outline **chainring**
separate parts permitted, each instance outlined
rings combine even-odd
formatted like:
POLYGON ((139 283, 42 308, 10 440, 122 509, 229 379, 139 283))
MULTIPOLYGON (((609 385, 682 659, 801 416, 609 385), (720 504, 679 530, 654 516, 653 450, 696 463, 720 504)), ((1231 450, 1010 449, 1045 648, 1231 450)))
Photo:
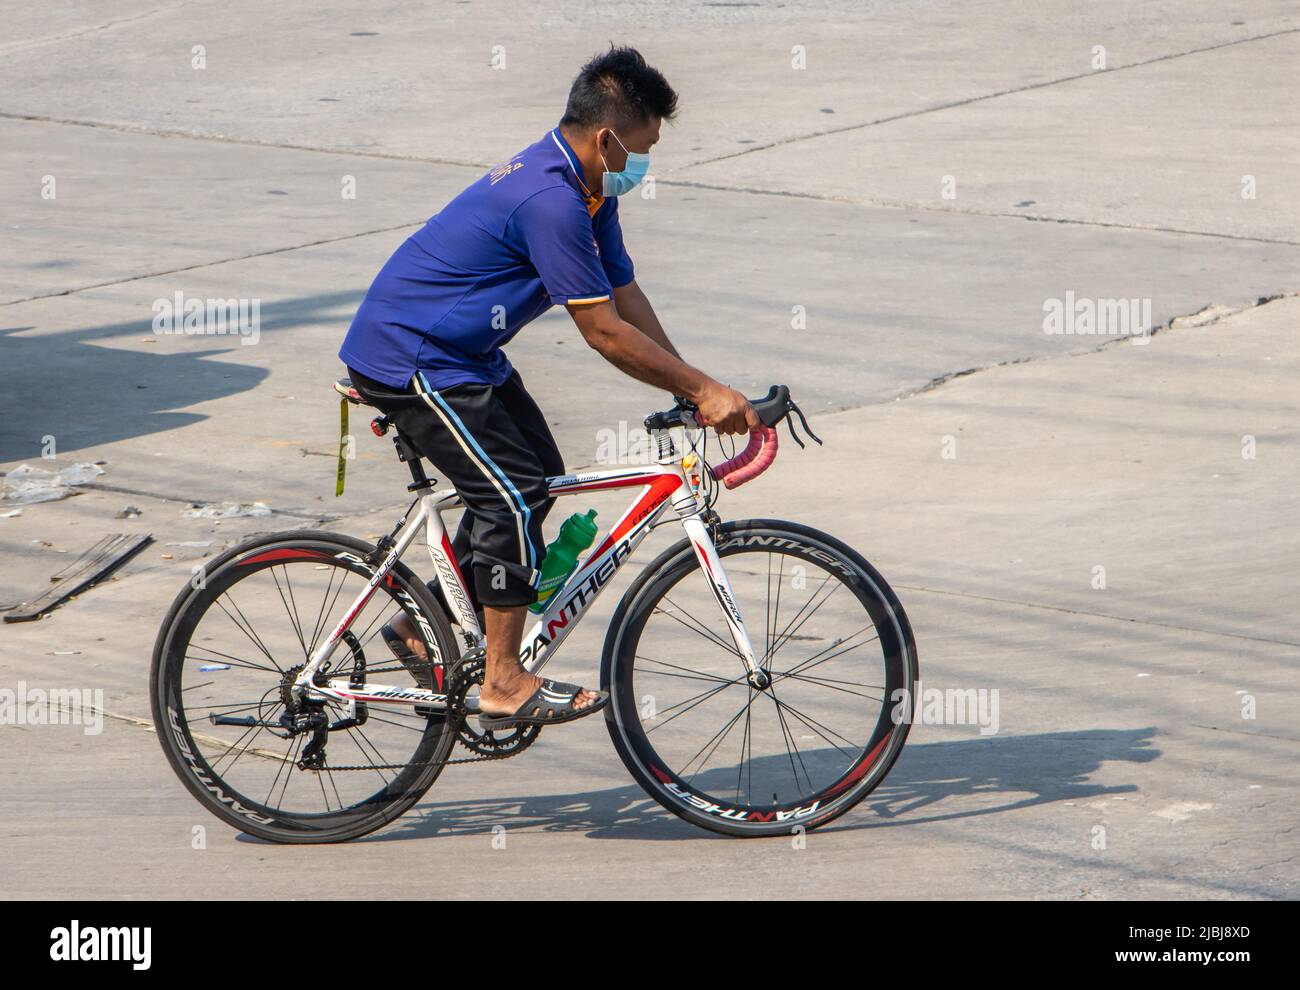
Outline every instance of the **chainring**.
POLYGON ((448 708, 459 715, 458 740, 463 747, 483 758, 501 759, 516 755, 532 744, 540 733, 541 725, 518 726, 505 730, 480 731, 471 724, 475 719, 475 713, 469 711, 467 701, 470 691, 483 685, 485 670, 485 656, 480 648, 465 654, 456 666, 448 696, 448 708))

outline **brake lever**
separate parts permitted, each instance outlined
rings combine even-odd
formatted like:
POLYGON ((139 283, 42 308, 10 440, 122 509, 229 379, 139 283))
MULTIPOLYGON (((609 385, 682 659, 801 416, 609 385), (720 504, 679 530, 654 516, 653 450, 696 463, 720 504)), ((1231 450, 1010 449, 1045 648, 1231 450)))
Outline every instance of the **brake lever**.
MULTIPOLYGON (((793 400, 789 400, 789 410, 793 412, 798 416, 802 426, 807 435, 819 445, 823 445, 823 441, 811 430, 803 413, 793 400)), ((786 419, 792 436, 802 449, 805 446, 799 438, 794 428, 792 419, 787 415, 786 419)))
POLYGON ((787 425, 793 439, 801 448, 805 448, 805 445, 796 432, 791 418, 787 416, 786 419, 787 425))

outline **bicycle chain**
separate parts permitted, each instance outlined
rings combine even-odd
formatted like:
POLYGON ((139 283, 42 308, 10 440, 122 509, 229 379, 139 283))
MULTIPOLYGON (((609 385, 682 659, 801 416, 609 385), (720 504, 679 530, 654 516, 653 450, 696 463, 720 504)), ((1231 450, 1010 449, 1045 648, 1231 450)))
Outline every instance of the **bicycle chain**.
MULTIPOLYGON (((519 754, 531 744, 531 740, 527 744, 501 753, 481 754, 470 757, 413 763, 355 765, 332 766, 328 764, 322 767, 323 771, 402 770, 407 768, 440 765, 467 764, 477 762, 505 760, 519 754)), ((482 652, 477 650, 464 655, 457 664, 456 673, 464 670, 472 682, 476 674, 481 676, 482 652)), ((457 736, 457 744, 469 749, 460 734, 465 718, 463 714, 453 727, 450 722, 446 731, 454 731, 457 736)), ((400 672, 407 670, 404 666, 389 668, 374 668, 367 673, 378 673, 387 671, 400 672)), ((454 695, 462 686, 454 686, 449 695, 454 695)), ((468 684, 464 684, 463 690, 468 691, 468 684)))
POLYGON ((426 761, 418 763, 351 765, 340 766, 326 765, 322 767, 322 771, 400 770, 415 767, 460 764, 507 759, 518 754, 519 750, 500 754, 484 755, 439 761, 426 761))

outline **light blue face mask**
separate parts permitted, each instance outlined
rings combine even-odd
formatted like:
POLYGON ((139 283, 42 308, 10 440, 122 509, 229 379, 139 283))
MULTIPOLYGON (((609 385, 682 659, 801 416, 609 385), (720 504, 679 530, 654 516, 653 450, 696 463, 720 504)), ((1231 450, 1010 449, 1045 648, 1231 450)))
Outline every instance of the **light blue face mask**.
POLYGON ((649 154, 629 151, 615 132, 609 131, 627 154, 627 164, 621 172, 608 171, 608 167, 602 154, 602 163, 606 165, 602 181, 604 196, 621 196, 636 187, 648 173, 650 158, 649 154))

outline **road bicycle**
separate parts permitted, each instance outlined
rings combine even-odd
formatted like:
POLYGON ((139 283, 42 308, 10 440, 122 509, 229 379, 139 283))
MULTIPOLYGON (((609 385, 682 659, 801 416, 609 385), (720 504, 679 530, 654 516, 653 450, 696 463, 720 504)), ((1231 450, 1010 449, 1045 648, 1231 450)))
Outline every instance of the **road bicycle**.
MULTIPOLYGON (((553 657, 654 526, 677 520, 686 535, 643 567, 617 605, 604 640, 599 685, 612 696, 603 716, 615 748, 636 783, 665 808, 697 826, 737 837, 768 836, 821 826, 852 808, 884 780, 906 741, 918 668, 913 634, 898 598, 868 561, 844 542, 804 525, 765 517, 724 523, 713 508, 719 493, 762 474, 777 456, 777 425, 782 419, 802 448, 792 417, 820 445, 785 386, 774 386, 752 405, 763 424, 742 452, 713 467, 706 462, 708 436, 686 401, 645 418, 650 464, 549 477, 552 497, 635 488, 637 497, 593 547, 523 635, 520 661, 535 674, 553 657)), ((516 757, 539 738, 537 725, 485 731, 478 721, 477 695, 484 673, 484 635, 441 515, 462 505, 454 490, 435 490, 416 451, 382 414, 370 423, 377 436, 392 432, 399 458, 411 468, 413 501, 391 532, 372 544, 346 535, 304 529, 262 536, 228 550, 203 567, 172 603, 154 648, 150 692, 157 734, 169 761, 187 788, 216 816, 245 833, 280 843, 320 843, 352 839, 383 827, 417 804, 448 763, 516 757), (399 660, 380 633, 401 612, 409 618, 423 648, 399 660), (437 580, 427 586, 401 559, 423 534, 437 580)), ((353 405, 364 402, 345 378, 334 386, 353 405)))

